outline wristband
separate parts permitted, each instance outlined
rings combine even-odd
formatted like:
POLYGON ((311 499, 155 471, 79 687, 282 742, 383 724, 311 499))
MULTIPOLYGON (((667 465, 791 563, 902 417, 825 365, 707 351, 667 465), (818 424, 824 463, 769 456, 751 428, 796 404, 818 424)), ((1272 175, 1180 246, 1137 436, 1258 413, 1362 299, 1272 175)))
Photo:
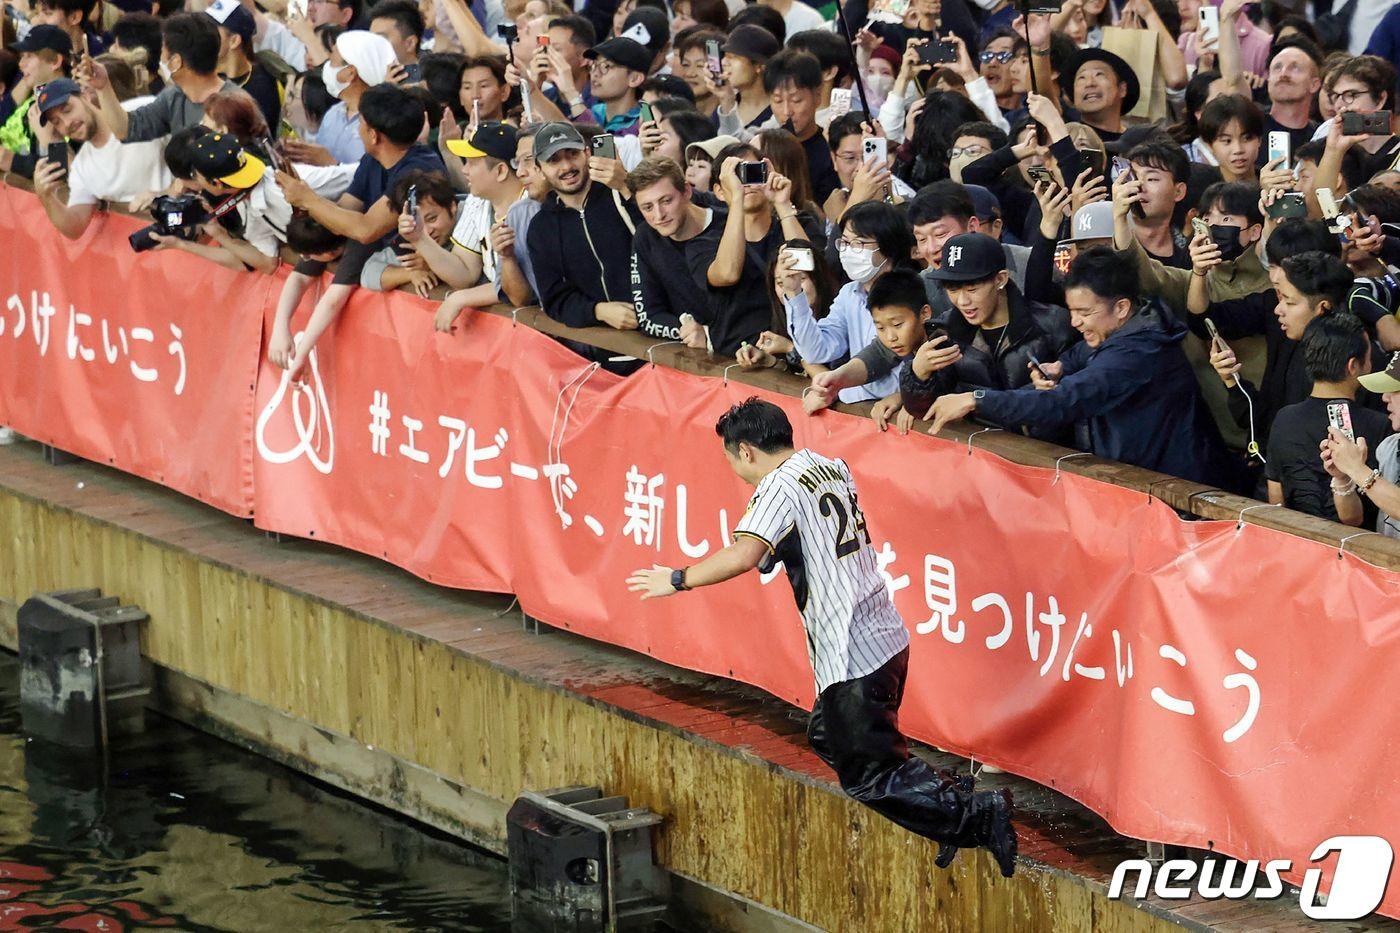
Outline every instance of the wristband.
POLYGON ((1381 475, 1381 471, 1378 468, 1373 470, 1369 476, 1364 480, 1357 484, 1359 489, 1362 493, 1368 493, 1381 475))
POLYGON ((1344 485, 1339 486, 1335 480, 1331 484, 1331 490, 1334 496, 1345 497, 1355 494, 1357 491, 1357 485, 1353 482, 1348 482, 1344 485))

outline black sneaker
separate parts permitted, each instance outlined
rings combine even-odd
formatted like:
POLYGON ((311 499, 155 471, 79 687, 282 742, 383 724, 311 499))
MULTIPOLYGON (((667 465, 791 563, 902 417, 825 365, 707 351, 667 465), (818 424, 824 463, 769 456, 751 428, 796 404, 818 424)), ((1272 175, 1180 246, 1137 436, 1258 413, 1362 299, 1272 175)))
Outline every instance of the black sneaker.
POLYGON ((938 842, 939 850, 934 863, 937 868, 944 869, 948 868, 952 863, 960 850, 958 846, 943 842, 938 842))
POLYGON ((992 854, 1005 878, 1010 878, 1014 875, 1018 846, 1017 833, 1011 819, 1013 806, 1009 789, 1003 789, 999 792, 991 791, 980 792, 979 796, 985 795, 985 837, 982 843, 992 854))

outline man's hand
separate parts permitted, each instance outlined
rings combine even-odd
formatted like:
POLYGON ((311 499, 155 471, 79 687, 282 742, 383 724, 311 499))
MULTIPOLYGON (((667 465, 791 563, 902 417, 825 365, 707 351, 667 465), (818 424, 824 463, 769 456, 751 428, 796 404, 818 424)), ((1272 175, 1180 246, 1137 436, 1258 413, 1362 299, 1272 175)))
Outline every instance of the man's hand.
POLYGON ((802 404, 805 412, 809 415, 828 407, 836 401, 837 392, 841 386, 833 370, 827 370, 813 376, 811 385, 802 391, 802 404))
POLYGON ((951 69, 962 78, 965 84, 970 84, 982 77, 973 63, 965 44, 959 36, 951 32, 943 37, 943 41, 953 44, 956 49, 957 57, 951 69))
POLYGON ((66 169, 63 165, 51 162, 46 158, 40 158, 34 167, 33 181, 36 192, 40 198, 47 199, 56 197, 59 191, 61 179, 66 175, 66 169))
POLYGON ((963 356, 960 347, 947 336, 941 334, 923 343, 916 352, 912 364, 914 375, 921 380, 927 380, 934 373, 956 363, 963 356))
POLYGON ((1360 214, 1353 214, 1354 221, 1352 225, 1347 231, 1347 236, 1358 249, 1369 254, 1377 258, 1384 245, 1386 237, 1377 215, 1370 215, 1363 224, 1360 214))
POLYGON ((490 228, 488 235, 492 249, 499 256, 504 259, 514 258, 514 249, 516 238, 514 230, 503 218, 490 228))
POLYGON ((107 89, 110 85, 107 71, 104 65, 89 56, 85 56, 82 62, 75 68, 74 75, 85 97, 107 89))
POLYGON ((660 146, 665 143, 665 136, 659 125, 659 121, 645 121, 640 123, 638 135, 644 157, 648 157, 660 146))
POLYGON ((1063 375, 1064 366, 1062 362, 1057 361, 1049 363, 1040 363, 1039 372, 1034 364, 1028 363, 1028 369, 1033 386, 1039 390, 1047 390, 1052 389, 1056 386, 1063 375))
POLYGON ((286 324, 278 322, 274 326, 268 342, 267 357, 270 363, 280 369, 287 369, 295 350, 293 338, 289 328, 286 324))
POLYGON ((1241 368, 1232 349, 1222 342, 1213 342, 1211 348, 1210 363, 1222 380, 1226 387, 1234 387, 1237 383, 1237 375, 1241 368))
POLYGON ((905 139, 908 140, 913 138, 918 121, 923 111, 927 98, 921 96, 909 105, 906 115, 904 125, 905 139))
POLYGON ((851 205, 867 201, 882 200, 890 183, 891 175, 886 162, 869 162, 862 159, 854 171, 847 205, 851 205))
POLYGON ((1206 234, 1202 233, 1193 237, 1189 245, 1189 252, 1192 263, 1192 274, 1200 276, 1205 276, 1213 268, 1223 262, 1219 246, 1206 234))
POLYGON ((618 330, 637 330, 638 324, 635 309, 631 302, 607 301, 595 304, 595 316, 600 323, 618 330))
POLYGON ((1052 30, 1051 16, 1047 14, 1034 14, 1030 14, 1028 26, 1025 16, 1018 15, 1012 23, 1013 30, 1020 35, 1027 35, 1029 43, 1033 49, 1045 50, 1049 47, 1052 30))
POLYGON ((1326 148, 1344 153, 1354 146, 1372 138, 1366 134, 1351 135, 1345 135, 1342 128, 1343 120, 1343 115, 1339 113, 1334 116, 1327 138, 1326 148))
POLYGON ((286 172, 278 171, 275 176, 275 180, 283 192, 285 198, 292 207, 306 210, 320 198, 305 181, 286 172))
POLYGON ((1089 204, 1097 203, 1107 199, 1108 195, 1107 184, 1103 176, 1096 173, 1095 169, 1091 166, 1083 170, 1076 179, 1071 189, 1071 202, 1072 210, 1077 212, 1081 208, 1089 204))
POLYGON ((736 360, 744 370, 754 370, 772 367, 775 361, 775 357, 753 345, 744 342, 736 352, 736 360))
POLYGON ((871 416, 878 428, 882 432, 886 431, 889 426, 890 421, 898 412, 903 411, 901 395, 897 392, 889 396, 878 400, 872 405, 871 416))
POLYGON ((439 140, 458 140, 462 139, 462 130, 460 126, 457 122, 450 108, 444 108, 443 116, 439 124, 439 140))
POLYGON ((446 297, 434 315, 434 329, 445 334, 456 331, 456 321, 469 307, 464 298, 467 293, 465 289, 453 292, 446 297))
POLYGON ((718 79, 714 73, 708 70, 704 71, 704 79, 709 93, 719 101, 719 109, 728 112, 733 110, 737 103, 738 92, 729 76, 727 62, 718 79))
POLYGON ((128 204, 128 210, 134 214, 147 213, 151 207, 155 198, 159 196, 160 192, 147 192, 134 196, 128 204))
POLYGON ((1028 111, 1033 119, 1038 123, 1044 126, 1052 143, 1067 136, 1068 131, 1063 117, 1050 98, 1040 94, 1030 93, 1026 97, 1028 111))
POLYGON ((707 350, 709 345, 706 328, 694 319, 690 314, 686 313, 679 316, 680 324, 680 339, 688 348, 700 350, 707 350))
POLYGON ((1328 447, 1333 465, 1345 475, 1358 482, 1363 480, 1372 472, 1368 462, 1367 440, 1362 436, 1353 441, 1348 440, 1344 434, 1334 427, 1329 427, 1329 434, 1324 443, 1328 447))
POLYGON ((915 418, 907 409, 901 407, 896 414, 894 422, 897 430, 900 435, 907 435, 914 424, 915 418))
POLYGON ((1260 188, 1266 191, 1272 189, 1292 189, 1294 182, 1293 170, 1282 167, 1283 158, 1279 157, 1267 163, 1260 172, 1260 188))
POLYGON ((415 245, 423 238, 424 232, 422 225, 410 211, 406 201, 398 218, 397 230, 400 236, 405 242, 411 245, 415 245))
POLYGON ((1139 203, 1141 199, 1141 181, 1135 177, 1131 177, 1125 174, 1118 179, 1113 185, 1113 211, 1115 218, 1120 220, 1129 216, 1133 204, 1139 203))
POLYGON ((590 179, 630 197, 630 190, 626 184, 627 171, 619 159, 609 159, 593 156, 588 159, 590 179))
POLYGON ((642 600, 673 595, 677 592, 670 582, 673 569, 659 565, 655 565, 650 569, 638 569, 627 579, 628 589, 632 592, 641 593, 642 600))
POLYGON ((401 64, 396 61, 390 63, 386 69, 385 82, 399 86, 403 86, 408 84, 408 77, 407 73, 401 64))
POLYGON ((408 284, 412 287, 413 291, 421 297, 428 297, 430 292, 439 284, 439 280, 434 273, 427 269, 415 269, 410 272, 410 279, 408 284))
POLYGON ((337 164, 333 155, 324 147, 307 141, 294 139, 287 139, 282 142, 283 151, 289 161, 303 164, 319 166, 332 166, 337 164))
POLYGON ((933 422, 928 432, 936 436, 946 424, 964 419, 975 411, 976 405, 972 393, 961 393, 941 396, 935 400, 927 416, 933 422))

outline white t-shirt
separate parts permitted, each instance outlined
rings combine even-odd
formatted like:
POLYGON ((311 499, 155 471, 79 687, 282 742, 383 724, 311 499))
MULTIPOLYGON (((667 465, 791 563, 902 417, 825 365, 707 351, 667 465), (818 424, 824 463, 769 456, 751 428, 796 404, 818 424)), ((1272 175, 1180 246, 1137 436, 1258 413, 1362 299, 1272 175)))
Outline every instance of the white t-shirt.
POLYGON ((244 221, 243 239, 267 256, 277 256, 281 244, 286 238, 285 232, 292 215, 292 209, 276 182, 274 170, 269 166, 265 171, 262 180, 252 188, 248 197, 239 205, 238 210, 244 221))
MULTIPOLYGON (((163 190, 171 184, 172 178, 162 156, 165 139, 123 144, 113 134, 101 148, 90 141, 73 157, 68 171, 69 207, 93 204, 102 201, 124 204, 139 194, 163 190)), ((129 112, 153 100, 149 95, 122 102, 123 108, 129 112)))
POLYGON ((801 0, 794 0, 791 7, 784 16, 786 34, 789 38, 799 32, 817 29, 829 29, 829 25, 816 10, 801 0))

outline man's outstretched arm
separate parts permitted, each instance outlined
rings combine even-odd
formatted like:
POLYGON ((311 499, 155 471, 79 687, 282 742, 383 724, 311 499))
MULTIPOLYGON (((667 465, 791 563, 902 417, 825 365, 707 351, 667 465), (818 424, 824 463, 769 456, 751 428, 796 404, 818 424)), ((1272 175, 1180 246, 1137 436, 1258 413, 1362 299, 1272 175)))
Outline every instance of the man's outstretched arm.
MULTIPOLYGON (((757 567, 769 550, 768 544, 759 538, 746 533, 737 533, 732 544, 686 569, 685 584, 687 590, 717 584, 739 576, 757 567)), ((629 591, 641 593, 642 600, 672 595, 678 591, 671 584, 672 568, 655 565, 650 569, 639 569, 627 580, 629 591)))

